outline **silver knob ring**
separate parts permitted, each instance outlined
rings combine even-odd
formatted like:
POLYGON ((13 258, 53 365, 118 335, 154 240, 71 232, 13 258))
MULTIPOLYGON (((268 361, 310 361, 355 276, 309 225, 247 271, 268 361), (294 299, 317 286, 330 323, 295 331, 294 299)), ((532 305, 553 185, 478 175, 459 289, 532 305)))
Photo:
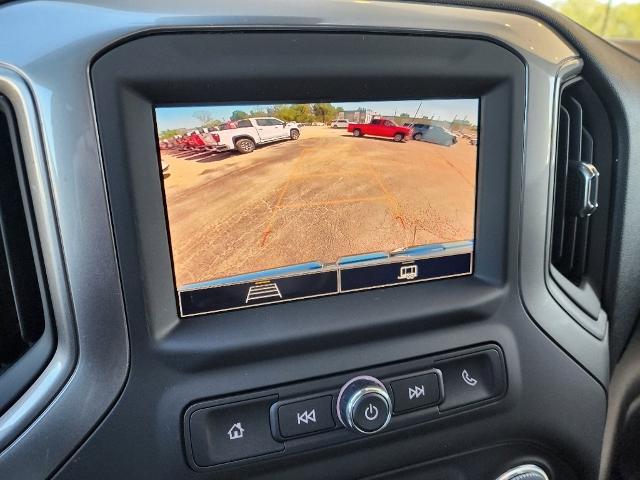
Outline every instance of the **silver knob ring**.
POLYGON ((495 480, 512 480, 524 476, 523 478, 535 478, 535 476, 541 480, 549 480, 547 473, 541 468, 536 465, 531 464, 527 464, 516 467, 506 472, 495 480))
POLYGON ((341 389, 338 395, 337 402, 337 416, 341 423, 347 428, 367 435, 376 433, 384 429, 389 424, 392 414, 392 401, 384 385, 379 380, 374 377, 368 376, 358 376, 348 381, 341 389), (368 394, 374 395, 382 400, 385 404, 387 408, 387 415, 384 423, 378 429, 371 431, 363 430, 353 420, 355 409, 361 399, 368 394))

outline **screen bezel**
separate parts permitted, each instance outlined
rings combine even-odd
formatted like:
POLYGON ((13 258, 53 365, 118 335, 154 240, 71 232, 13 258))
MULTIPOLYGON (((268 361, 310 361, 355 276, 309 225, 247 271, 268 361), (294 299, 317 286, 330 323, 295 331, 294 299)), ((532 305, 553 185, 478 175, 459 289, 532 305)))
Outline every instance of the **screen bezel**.
POLYGON ((474 268, 473 275, 388 289, 380 289, 199 316, 189 319, 191 331, 235 336, 232 325, 242 324, 248 342, 258 342, 263 321, 268 318, 272 328, 290 328, 293 335, 307 335, 320 329, 329 335, 345 328, 372 328, 416 318, 429 318, 463 322, 487 316, 486 302, 492 303, 506 280, 509 236, 508 218, 519 215, 518 189, 522 173, 526 75, 524 64, 508 50, 486 40, 398 32, 270 31, 166 33, 139 38, 104 54, 91 69, 98 121, 125 296, 132 314, 146 317, 154 337, 162 337, 185 326, 177 311, 176 293, 162 195, 162 180, 158 170, 153 105, 184 105, 244 100, 236 92, 246 92, 245 101, 265 103, 277 100, 298 104, 318 97, 345 100, 433 98, 480 98, 474 268), (323 62, 311 61, 298 50, 304 46, 317 55, 332 51, 323 62), (268 55, 293 44, 298 49, 275 60, 268 55), (208 52, 214 47, 227 61, 223 67, 208 52), (252 61, 241 63, 228 61, 236 55, 250 56, 252 61), (315 320, 304 325, 296 320, 302 317, 315 320), (353 312, 349 319, 341 318, 344 311, 353 312), (169 52, 168 56, 153 55, 149 52, 169 52), (289 84, 301 86, 292 94, 289 84), (371 307, 382 302, 383 306, 372 312, 371 307), (396 89, 391 96, 388 91, 390 84, 396 89), (377 62, 365 61, 375 55, 377 62), (414 56, 421 51, 419 63, 414 56))

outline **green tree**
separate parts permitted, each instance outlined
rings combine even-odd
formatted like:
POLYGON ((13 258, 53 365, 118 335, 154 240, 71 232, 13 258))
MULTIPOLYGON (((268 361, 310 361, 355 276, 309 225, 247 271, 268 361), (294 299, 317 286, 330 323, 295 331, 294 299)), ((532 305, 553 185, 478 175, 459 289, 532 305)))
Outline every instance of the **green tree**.
POLYGON ((235 121, 245 119, 249 117, 249 116, 246 112, 239 110, 234 110, 231 115, 230 120, 235 121))
POLYGON ((159 137, 162 141, 163 140, 185 133, 185 129, 181 128, 177 129, 168 129, 161 132, 160 131, 159 137))
POLYGON ((298 104, 290 106, 294 114, 294 121, 304 123, 309 123, 314 122, 315 118, 313 110, 310 104, 298 104))
POLYGON ((213 121, 213 113, 209 110, 200 110, 193 113, 193 117, 199 120, 202 126, 206 126, 209 122, 213 121))
POLYGON ((634 4, 624 3, 612 8, 603 36, 614 38, 635 39, 640 39, 640 4, 634 4))
POLYGON ((623 3, 614 5, 598 0, 562 0, 552 3, 553 7, 581 25, 597 34, 611 38, 640 39, 640 3, 623 3))
POLYGON ((265 110, 251 110, 250 112, 250 116, 253 117, 261 117, 270 116, 266 110, 265 112, 266 108, 265 110))
POLYGON ((276 105, 267 109, 270 116, 273 116, 285 121, 293 121, 293 113, 289 105, 276 105))
POLYGON ((293 121, 301 123, 308 123, 314 121, 314 114, 310 105, 308 104, 294 104, 290 105, 278 105, 273 107, 274 109, 272 116, 276 117, 284 121, 293 121))
POLYGON ((313 122, 316 118, 313 112, 313 108, 307 103, 303 103, 291 106, 295 114, 296 122, 309 123, 313 122))
POLYGON ((312 106, 312 110, 316 121, 321 121, 319 122, 326 123, 334 119, 337 115, 337 110, 332 104, 328 103, 317 103, 312 106))

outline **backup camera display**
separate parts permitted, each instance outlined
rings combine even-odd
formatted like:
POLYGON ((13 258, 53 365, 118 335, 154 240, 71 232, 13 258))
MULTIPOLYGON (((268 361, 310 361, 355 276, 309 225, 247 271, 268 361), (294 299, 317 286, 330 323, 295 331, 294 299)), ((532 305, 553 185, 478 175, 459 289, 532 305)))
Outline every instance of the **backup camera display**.
POLYGON ((473 261, 479 99, 432 100, 345 102, 301 104, 175 106, 155 108, 159 150, 175 278, 181 317, 470 274, 473 261))

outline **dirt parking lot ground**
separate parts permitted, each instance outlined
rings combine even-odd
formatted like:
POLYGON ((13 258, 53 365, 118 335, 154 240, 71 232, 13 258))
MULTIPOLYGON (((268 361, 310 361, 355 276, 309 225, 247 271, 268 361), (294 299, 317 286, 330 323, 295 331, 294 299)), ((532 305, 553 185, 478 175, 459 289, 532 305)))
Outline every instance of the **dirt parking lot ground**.
POLYGON ((341 256, 377 251, 387 251, 414 245, 472 239, 474 235, 474 218, 477 147, 462 141, 451 148, 417 141, 400 143, 374 137, 354 138, 345 131, 321 127, 303 127, 300 139, 265 146, 246 156, 233 153, 211 154, 162 151, 162 159, 169 163, 168 175, 164 179, 177 286, 275 267, 311 261, 334 262, 341 256))

